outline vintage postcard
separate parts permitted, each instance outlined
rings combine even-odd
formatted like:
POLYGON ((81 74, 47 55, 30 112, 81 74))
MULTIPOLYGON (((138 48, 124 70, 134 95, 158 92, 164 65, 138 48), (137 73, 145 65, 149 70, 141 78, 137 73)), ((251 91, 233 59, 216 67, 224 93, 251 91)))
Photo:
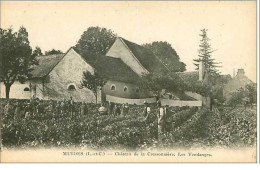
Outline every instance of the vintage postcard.
POLYGON ((257 18, 256 1, 165 1, 161 2, 151 1, 130 1, 110 2, 80 1, 76 2, 60 1, 30 1, 26 2, 8 1, 1 1, 0 50, 0 162, 168 162, 257 162, 257 18))

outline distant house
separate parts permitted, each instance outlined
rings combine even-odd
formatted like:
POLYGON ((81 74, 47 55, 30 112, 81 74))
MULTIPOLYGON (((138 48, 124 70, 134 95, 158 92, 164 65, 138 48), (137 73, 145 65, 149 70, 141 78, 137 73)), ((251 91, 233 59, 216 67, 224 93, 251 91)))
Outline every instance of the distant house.
POLYGON ((237 75, 230 80, 224 87, 223 94, 227 102, 229 100, 233 92, 236 92, 238 89, 243 88, 245 89, 246 87, 246 85, 254 85, 255 83, 250 80, 245 74, 245 73, 244 69, 238 69, 237 74, 237 75))

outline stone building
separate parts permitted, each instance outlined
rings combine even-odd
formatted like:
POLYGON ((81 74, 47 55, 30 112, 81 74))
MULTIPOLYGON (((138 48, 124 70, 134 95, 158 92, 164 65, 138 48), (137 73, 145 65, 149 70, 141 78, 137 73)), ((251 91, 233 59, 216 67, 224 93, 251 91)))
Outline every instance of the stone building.
POLYGON ((227 102, 230 98, 232 93, 237 91, 238 89, 243 88, 245 89, 246 87, 246 85, 250 85, 251 83, 251 85, 256 84, 250 80, 245 74, 245 73, 244 69, 238 69, 237 74, 237 75, 230 80, 224 87, 223 92, 223 94, 227 102))
MULTIPOLYGON (((101 72, 107 80, 107 82, 99 93, 98 96, 98 103, 102 100, 106 100, 106 95, 108 95, 123 98, 135 99, 149 97, 149 94, 141 93, 137 85, 137 81, 143 73, 162 71, 166 73, 168 70, 154 54, 148 49, 119 37, 112 46, 106 55, 98 55, 94 56, 89 54, 82 56, 71 47, 65 54, 61 54, 45 56, 38 56, 39 65, 35 66, 32 72, 32 77, 28 81, 21 85, 17 80, 11 87, 10 94, 10 98, 30 99, 33 96, 43 99, 50 99, 59 100, 68 99, 71 97, 76 101, 95 102, 95 97, 89 89, 83 88, 79 85, 82 78, 83 71, 87 70, 93 73, 95 69, 101 72)), ((5 98, 5 87, 1 81, 1 98, 5 98)))
MULTIPOLYGON (((39 98, 48 100, 49 99, 59 100, 68 99, 72 96, 75 101, 84 101, 88 102, 95 101, 95 97, 93 95, 91 91, 85 88, 80 88, 80 81, 82 78, 82 72, 86 70, 94 71, 93 69, 89 64, 85 62, 83 58, 79 55, 71 47, 66 54, 61 54, 45 56, 41 56, 37 57, 39 65, 35 66, 32 72, 32 77, 27 81, 23 85, 16 81, 11 87, 10 94, 10 98, 19 98, 28 99, 34 96, 39 98)), ((3 84, 1 82, 1 97, 5 97, 5 89, 3 84)))

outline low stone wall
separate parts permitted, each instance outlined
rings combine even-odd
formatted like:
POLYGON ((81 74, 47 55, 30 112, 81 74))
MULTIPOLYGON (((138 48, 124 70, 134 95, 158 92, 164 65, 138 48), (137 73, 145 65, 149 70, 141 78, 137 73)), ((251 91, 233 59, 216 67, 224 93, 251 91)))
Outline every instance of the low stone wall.
POLYGON ((164 107, 164 105, 175 106, 180 106, 178 107, 187 106, 202 106, 202 102, 201 100, 199 101, 187 101, 177 100, 161 99, 161 103, 164 107))
POLYGON ((113 96, 107 95, 106 96, 106 101, 108 101, 116 103, 122 103, 135 104, 140 105, 144 104, 144 100, 145 101, 148 103, 155 103, 156 101, 156 99, 154 98, 137 99, 133 99, 121 98, 113 96))

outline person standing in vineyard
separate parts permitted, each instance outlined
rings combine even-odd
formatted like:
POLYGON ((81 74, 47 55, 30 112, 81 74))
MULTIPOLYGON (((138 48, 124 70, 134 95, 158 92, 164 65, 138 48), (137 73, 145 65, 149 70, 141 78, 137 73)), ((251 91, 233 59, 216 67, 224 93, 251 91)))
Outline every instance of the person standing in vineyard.
POLYGON ((87 113, 87 108, 85 102, 82 102, 81 104, 80 111, 81 115, 86 115, 87 113))
POLYGON ((114 107, 114 103, 109 101, 108 104, 108 114, 111 115, 113 114, 114 107))
POLYGON ((157 122, 157 117, 156 113, 151 111, 150 107, 147 105, 146 113, 147 113, 144 119, 144 121, 146 125, 146 127, 148 127, 150 132, 149 133, 151 138, 157 139, 158 137, 157 122))
POLYGON ((148 113, 152 112, 151 111, 151 108, 149 107, 147 102, 145 101, 144 100, 145 109, 144 107, 143 116, 146 117, 147 117, 148 113))
POLYGON ((159 133, 158 138, 159 136, 159 135, 163 133, 164 129, 164 125, 165 121, 164 119, 165 117, 164 113, 164 109, 161 105, 161 102, 159 101, 157 102, 158 110, 158 135, 159 133))
POLYGON ((128 103, 124 104, 123 105, 122 112, 123 116, 130 114, 129 113, 129 108, 128 103))
POLYGON ((171 129, 172 123, 172 113, 169 109, 169 105, 166 105, 164 109, 165 118, 165 122, 164 125, 165 123, 164 128, 165 128, 164 133, 169 133, 171 129))
POLYGON ((115 115, 118 116, 121 114, 120 105, 115 105, 115 115))

